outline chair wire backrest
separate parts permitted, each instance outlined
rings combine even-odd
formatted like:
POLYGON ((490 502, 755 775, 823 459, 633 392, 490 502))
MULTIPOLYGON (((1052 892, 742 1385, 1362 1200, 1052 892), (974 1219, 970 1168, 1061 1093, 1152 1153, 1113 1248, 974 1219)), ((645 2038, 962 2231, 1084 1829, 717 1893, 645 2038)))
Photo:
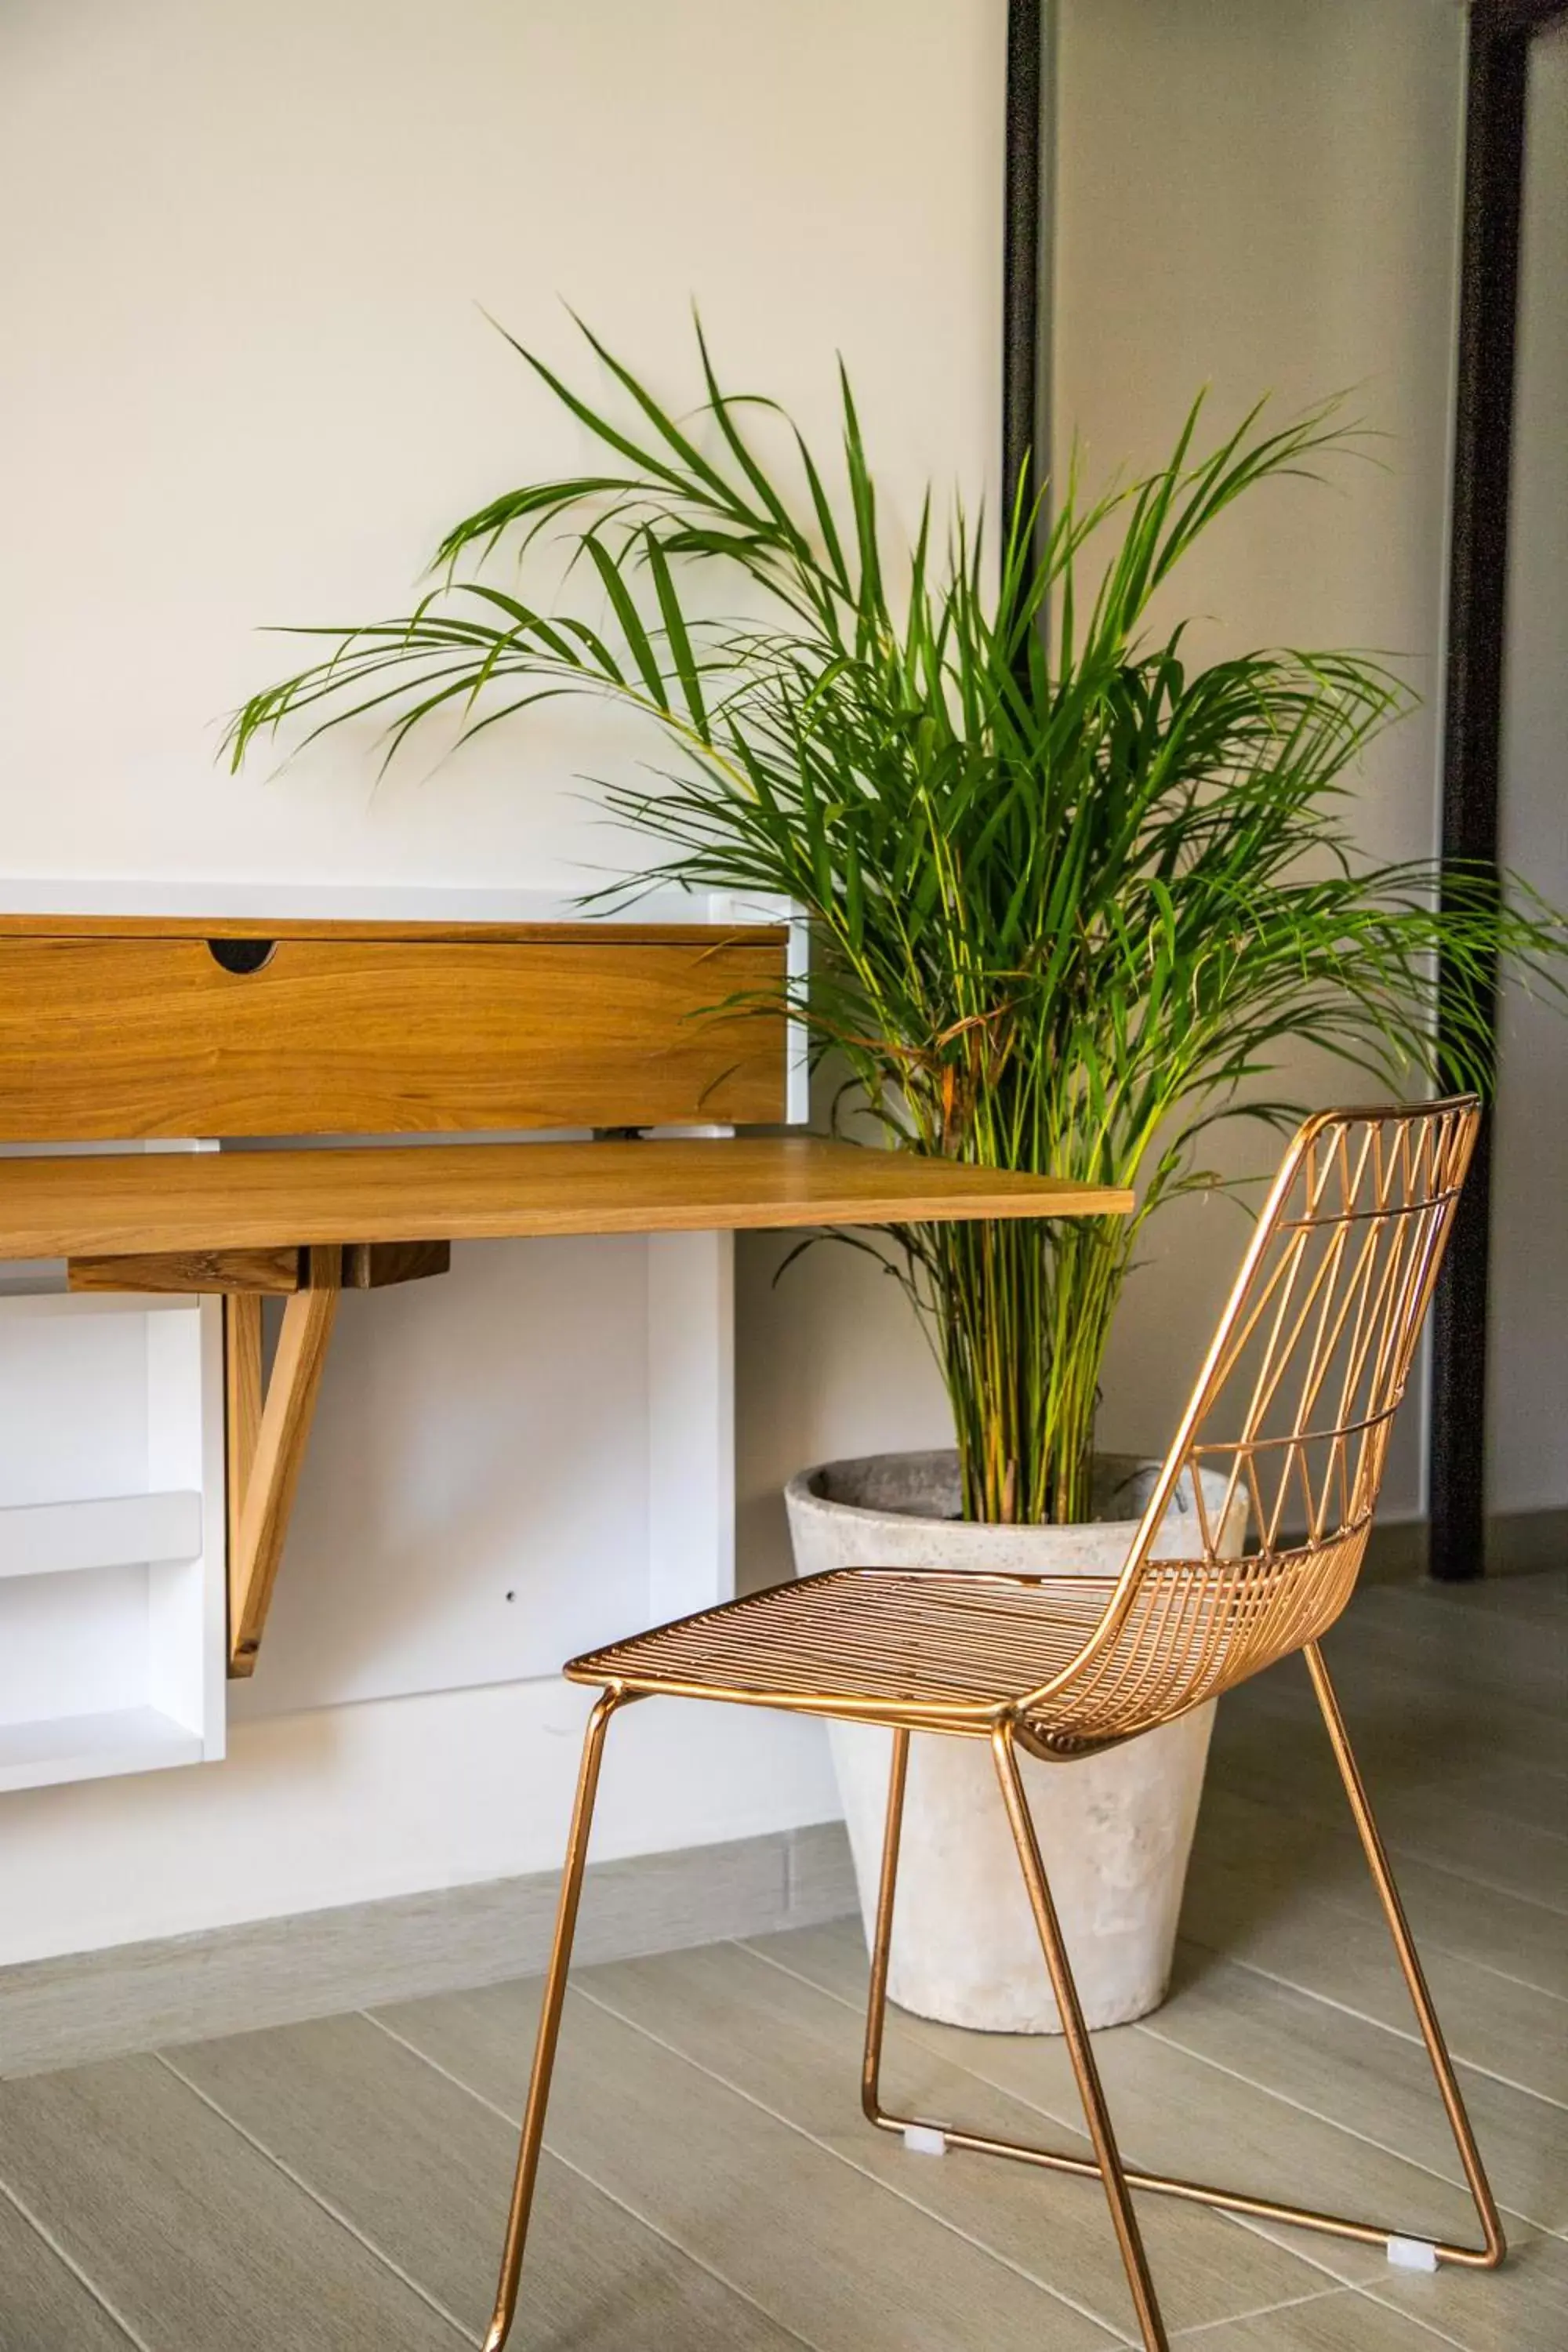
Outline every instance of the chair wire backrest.
POLYGON ((1404 1393, 1476 1137, 1479 1113, 1474 1097, 1424 1105, 1322 1113, 1301 1127, 1288 1150, 1096 1640, 1066 1674, 1034 1694, 1052 1747, 1076 1747, 1147 1728, 1230 1686, 1325 1632, 1348 1601, 1361 1566, 1385 1463, 1394 1413, 1404 1393), (1173 1503, 1185 1504, 1194 1539, 1190 1557, 1151 1557, 1173 1503))

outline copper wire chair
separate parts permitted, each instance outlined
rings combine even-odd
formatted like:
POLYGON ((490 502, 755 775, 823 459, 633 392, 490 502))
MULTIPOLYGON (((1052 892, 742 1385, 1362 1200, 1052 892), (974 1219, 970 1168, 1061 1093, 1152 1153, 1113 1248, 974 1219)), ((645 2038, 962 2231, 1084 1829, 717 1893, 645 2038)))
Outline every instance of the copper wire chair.
POLYGON ((1423 1106, 1322 1114, 1302 1127, 1288 1150, 1123 1569, 1116 1578, 1055 1578, 879 1569, 835 1570, 702 1612, 572 1662, 565 1674, 602 1690, 588 1724, 489 2352, 504 2345, 514 2315, 605 1735, 618 1708, 651 1694, 728 1701, 892 1727, 892 1757, 862 2080, 863 2111, 879 2129, 942 2134, 941 2144, 1102 2180, 1147 2352, 1165 2352, 1168 2341, 1130 2191, 1142 2189, 1376 2245, 1398 2239, 1392 2229, 1129 2168, 1121 2161, 1020 1775, 1018 1752, 1065 1763, 1163 1723, 1302 1649, 1482 2227, 1479 2248, 1436 2242, 1436 2260, 1490 2269, 1506 2251, 1496 2207, 1319 1643, 1350 1600, 1365 1549, 1387 1448, 1476 1136, 1479 1107, 1471 1097, 1423 1106), (1093 2158, 1019 2145, 885 2110, 879 2084, 910 1735, 916 1731, 989 1741, 1089 2126, 1093 2158), (1155 1535, 1183 1480, 1196 1509, 1201 1557, 1151 1559, 1155 1535), (1250 1551, 1222 1558, 1218 1535, 1237 1493, 1248 1498, 1250 1551))

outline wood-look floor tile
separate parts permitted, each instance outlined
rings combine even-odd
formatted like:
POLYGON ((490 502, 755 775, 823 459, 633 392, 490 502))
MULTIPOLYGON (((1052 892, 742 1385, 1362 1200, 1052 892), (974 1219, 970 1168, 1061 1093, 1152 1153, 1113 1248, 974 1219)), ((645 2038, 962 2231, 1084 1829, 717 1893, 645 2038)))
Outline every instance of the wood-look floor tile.
POLYGON ((1505 1606, 1513 1580, 1496 1579, 1486 1596, 1485 1632, 1479 1639, 1475 1615, 1454 1607, 1445 1594, 1428 1585, 1363 1586, 1341 1625, 1328 1637, 1330 1649, 1348 1652, 1386 1644, 1400 1659, 1459 1666, 1477 1689, 1500 1688, 1534 1704, 1542 1691, 1552 1704, 1568 1674, 1568 1620, 1562 1609, 1563 1579, 1538 1580, 1549 1607, 1524 1619, 1505 1606))
MULTIPOLYGON (((1427 1807, 1433 1800, 1478 1811, 1500 1826, 1505 1836, 1515 1829, 1568 1845, 1568 1774, 1513 1760, 1499 1760, 1490 1741, 1479 1731, 1463 1762, 1437 1736, 1412 1738, 1404 1725, 1385 1719, 1369 1729, 1364 1722, 1355 1727, 1356 1750, 1386 1838, 1417 1851, 1418 1840, 1401 1837, 1401 1807, 1410 1798, 1427 1807)), ((1249 1685, 1227 1696, 1219 1708, 1208 1767, 1213 1783, 1342 1828, 1347 1819, 1345 1793, 1309 1695, 1300 1706, 1253 1704, 1249 1685)), ((1493 1876, 1490 1867, 1478 1874, 1462 1847, 1450 1855, 1439 1846, 1431 1858, 1468 1874, 1493 1876)), ((1562 1858, 1543 1850, 1551 1873, 1561 1885, 1562 1858)), ((1542 1900, 1541 1889, 1530 1883, 1523 1890, 1530 1899, 1542 1900)))
MULTIPOLYGON (((1479 1733, 1473 1760, 1461 1767, 1435 1721, 1420 1724, 1417 1738, 1401 1723, 1368 1727, 1358 1720, 1350 1727, 1384 1839, 1396 1861, 1413 1857, 1538 1904, 1568 1910, 1568 1778, 1499 1760, 1479 1733), (1497 1795, 1496 1805, 1482 1796, 1483 1783, 1497 1795)), ((1246 1694, 1232 1694, 1220 1707, 1210 1759, 1215 1782, 1340 1830, 1348 1824, 1345 1795, 1310 1696, 1299 1706, 1246 1703, 1246 1694)))
MULTIPOLYGON (((1568 1774, 1505 1761, 1466 1769, 1462 1781, 1465 1799, 1488 1811, 1561 1839, 1568 1839, 1568 1774)), ((1442 1788, 1453 1779, 1451 1770, 1439 1761, 1429 1769, 1425 1785, 1442 1788)))
MULTIPOLYGON (((513 2126, 366 2018, 351 2016, 191 2046, 167 2053, 167 2062, 477 2336, 489 2323, 517 2147, 513 2126)), ((674 2343, 704 2352, 787 2352, 795 2340, 548 2154, 543 2159, 524 2300, 513 2340, 518 2348, 571 2347, 573 2352, 666 2352, 674 2343)))
POLYGON ((151 2352, 452 2352, 464 2337, 152 2056, 0 2084, 0 2175, 151 2352))
POLYGON ((0 2193, 0 2347, 6 2352, 132 2352, 131 2339, 5 2196, 0 2193))
MULTIPOLYGON (((1403 1858, 1415 1858, 1470 1879, 1477 1886, 1502 1892, 1568 1914, 1568 1837, 1467 1801, 1467 1795, 1429 1784, 1399 1790, 1376 1806, 1379 1824, 1397 1868, 1403 1858)), ((1559 1933, 1568 1944, 1568 1930, 1559 1921, 1559 1933)))
MULTIPOLYGON (((1409 2039, 1415 2035, 1415 2021, 1386 1927, 1381 1919, 1363 1919, 1304 1894, 1284 1878, 1268 1886, 1249 1873, 1210 1863, 1190 1886, 1181 1927, 1185 1941, 1366 2017, 1409 2039)), ((1449 2045, 1458 2058, 1517 2084, 1568 2105, 1568 2004, 1427 1942, 1421 1956, 1449 2045)), ((1176 1979, 1183 1982, 1197 1964, 1179 1949, 1176 1979)))
POLYGON ((1419 1588, 1436 1609, 1475 1621, 1496 1619, 1543 1624, 1550 1630, 1561 1628, 1568 1618, 1568 1570, 1557 1570, 1550 1573, 1499 1576, 1451 1587, 1424 1586, 1419 1588))
MULTIPOLYGON (((1540 1680, 1520 1688, 1504 1675, 1484 1680, 1472 1660, 1402 1650, 1395 1654, 1348 1652, 1342 1645, 1331 1654, 1331 1669, 1352 1738, 1363 1746, 1381 1720, 1391 1725, 1426 1723, 1426 1748, 1438 1736, 1447 1742, 1456 1765, 1510 1759, 1534 1768, 1568 1771, 1568 1727, 1561 1714, 1561 1696, 1555 1686, 1540 1680)), ((1293 1660, 1274 1672, 1286 1683, 1305 1669, 1293 1660)))
MULTIPOLYGON (((1228 2323, 1192 2339, 1193 2352, 1438 2352, 1442 2339, 1414 2318, 1351 2288, 1305 2303, 1228 2323)), ((1527 2352, 1522 2343, 1516 2352, 1527 2352)))
MULTIPOLYGON (((1113 2328, 1129 2323, 1128 2290, 1101 2192, 1095 2184, 956 2151, 940 2161, 907 2152, 899 2139, 868 2126, 858 2107, 861 2018, 840 2000, 731 1945, 584 1971, 583 1992, 809 2131, 813 2137, 1026 2273, 1084 2303, 1113 2328)), ((1319 2273, 1284 2250, 1194 2209, 1150 2200, 1142 2220, 1171 2326, 1194 2326, 1316 2290, 1319 2273)), ((905 2112, 1088 2155, 1082 2132, 1047 2129, 1041 2116, 923 2047, 900 2046, 898 2102, 905 2112)))
MULTIPOLYGON (((1354 1830, 1340 1831, 1315 1818, 1289 1812, 1222 1786, 1205 1790, 1189 1884, 1198 1891, 1212 1854, 1226 1868, 1252 1873, 1261 1887, 1297 1886, 1374 1925, 1383 1916, 1354 1830)), ((1568 1937, 1562 1914, 1497 1889, 1479 1889, 1473 1882, 1406 1854, 1394 1862, 1398 1886, 1418 1943, 1425 1951, 1428 1943, 1563 1999, 1568 1999, 1568 1937)))
MULTIPOLYGON (((1461 2231, 1471 2218, 1468 2197, 1438 2178, 1135 2026, 1097 2034, 1096 2053, 1125 2157, 1137 2166, 1322 2210, 1369 2216, 1402 2232, 1429 2235, 1461 2231)), ((977 2035, 895 2012, 889 2026, 888 2084, 896 2093, 902 2053, 910 2043, 930 2048, 1060 2124, 1081 2119, 1069 2063, 1059 2038, 977 2035)), ((846 1924, 763 1938, 753 1948, 851 2001, 864 1965, 858 1927, 846 1924)), ((1263 2233, 1337 2277, 1353 2281, 1382 2274, 1382 2256, 1353 2242, 1269 2225, 1263 2233)), ((1215 2261, 1224 2260, 1224 2238, 1216 2242, 1215 2261)))
MULTIPOLYGON (((1129 2341, 1130 2312, 1098 2188, 976 2158, 919 2158, 863 2124, 856 2094, 867 1958, 858 1923, 585 1971, 571 2000, 519 2333, 518 2352, 946 2352, 979 2344, 1081 2352, 1129 2341)), ((441 2352, 479 2336, 487 2316, 539 1988, 518 1984, 1 2084, 0 2221, 0 2352, 441 2352)), ((1329 1653, 1500 2200, 1561 2234, 1506 2218, 1513 2252, 1500 2273, 1393 2271, 1376 2250, 1141 2199, 1154 2270, 1180 2341, 1213 2352, 1557 2352, 1568 2343, 1568 1572, 1468 1589, 1375 1588, 1357 1599, 1329 1653)), ((1474 2235, 1469 2202, 1301 1664, 1294 1660, 1227 1698, 1219 1716, 1172 2000, 1146 2023, 1095 2038, 1114 2115, 1131 2161, 1377 2219, 1411 2234, 1474 2235)), ((970 2035, 894 2014, 886 2070, 889 2100, 1014 2136, 1082 2147, 1078 2093, 1058 2040, 970 2035)))
MULTIPOLYGON (((1568 1771, 1568 1725, 1562 1719, 1563 1669, 1541 1670, 1540 1656, 1556 1654, 1555 1634, 1536 1633, 1537 1668, 1523 1682, 1492 1660, 1490 1624, 1461 1623, 1438 1639, 1424 1642, 1421 1618, 1394 1632, 1368 1626, 1363 1619, 1364 1596, 1356 1601, 1325 1644, 1332 1675, 1363 1762, 1393 1761, 1400 1745, 1447 1759, 1456 1769, 1499 1760, 1515 1761, 1530 1769, 1568 1771)), ((1299 1712, 1304 1725, 1318 1721, 1305 1662, 1293 1655, 1227 1695, 1221 1708, 1299 1712)))
MULTIPOLYGON (((953 2347, 987 2342, 1070 2352, 1115 2341, 1100 2326, 589 2000, 569 1996, 547 2141, 563 2158, 821 2352, 953 2352, 953 2347)), ((539 1989, 530 1983, 437 1999, 379 2012, 392 2030, 511 2116, 521 2112, 539 1989)))
POLYGON ((1568 2338, 1568 2245, 1558 2238, 1517 2228, 1510 2232, 1510 2250, 1503 2266, 1495 2272, 1470 2272, 1446 2266, 1436 2275, 1389 2270, 1384 2280, 1366 2289, 1376 2299, 1436 2329, 1468 2352, 1555 2352, 1568 2338))
MULTIPOLYGON (((1226 1695, 1219 1705, 1210 1754, 1211 1771, 1221 1781, 1282 1802, 1292 1811, 1315 1800, 1330 1805, 1337 1827, 1347 1802, 1320 1710, 1300 1660, 1291 1659, 1226 1695)), ((1455 1779, 1499 1759, 1488 1726, 1468 1708, 1440 1706, 1421 1685, 1400 1685, 1393 1695, 1381 1691, 1375 1703, 1346 1698, 1347 1717, 1361 1767, 1375 1795, 1384 1800, 1396 1790, 1428 1785, 1436 1778, 1455 1779)))
MULTIPOLYGON (((1169 2001, 1139 2031, 1215 2064, 1286 2100, 1408 2158, 1457 2184, 1464 2176, 1424 2052, 1380 2027, 1211 1956, 1205 1956, 1169 2001)), ((1568 2229, 1568 2110, 1462 2067, 1462 2091, 1500 2203, 1550 2230, 1568 2229)))

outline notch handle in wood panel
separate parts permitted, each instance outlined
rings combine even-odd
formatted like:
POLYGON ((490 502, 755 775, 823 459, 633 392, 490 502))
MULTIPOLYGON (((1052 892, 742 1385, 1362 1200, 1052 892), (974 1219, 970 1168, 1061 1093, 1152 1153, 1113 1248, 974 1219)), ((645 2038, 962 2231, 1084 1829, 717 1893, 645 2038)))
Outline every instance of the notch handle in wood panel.
POLYGON ((250 975, 261 970, 272 958, 277 943, 275 939, 243 937, 239 938, 209 938, 206 943, 209 955, 225 971, 237 976, 250 975))

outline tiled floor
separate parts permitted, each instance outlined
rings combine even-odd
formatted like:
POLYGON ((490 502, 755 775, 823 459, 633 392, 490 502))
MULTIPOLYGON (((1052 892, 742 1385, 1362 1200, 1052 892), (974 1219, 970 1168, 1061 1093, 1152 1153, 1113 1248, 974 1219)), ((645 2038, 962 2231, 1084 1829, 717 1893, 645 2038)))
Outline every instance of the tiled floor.
MULTIPOLYGON (((584 1971, 572 1999, 518 2343, 531 2352, 1065 2352, 1131 2341, 1129 2305, 1098 2189, 978 2158, 913 2157, 859 2121, 856 2084, 866 1963, 849 1924, 584 1971)), ((0 2352, 431 2352, 483 2336, 538 1989, 519 1983, 0 2084, 0 2352)), ((1147 2242, 1174 2332, 1215 2352, 1562 2352, 1568 2329, 1568 1576, 1447 1594, 1386 1587, 1363 1594, 1331 1651, 1515 2250, 1501 2273, 1404 2274, 1370 2250, 1146 2199, 1147 2242)), ((1173 2000, 1147 2023, 1099 2037, 1107 2085, 1131 2160, 1373 2214, 1417 2234, 1471 2231, 1456 2161, 1299 1665, 1292 1663, 1223 1706, 1173 2000)), ((977 2037, 900 2021, 889 2045, 889 2090, 919 2108, 1020 2136, 1073 2137, 1079 2118, 1060 2044, 977 2037)))

